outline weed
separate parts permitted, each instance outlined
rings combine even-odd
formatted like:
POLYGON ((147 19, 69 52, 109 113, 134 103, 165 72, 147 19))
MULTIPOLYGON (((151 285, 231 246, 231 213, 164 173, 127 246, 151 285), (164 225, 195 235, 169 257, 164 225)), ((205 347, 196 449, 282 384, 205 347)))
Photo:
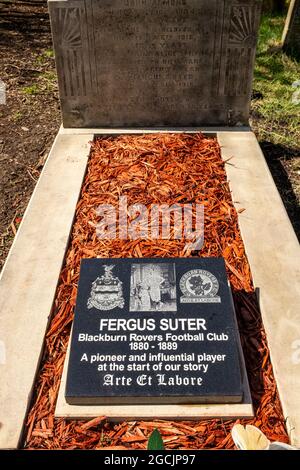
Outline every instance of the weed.
POLYGON ((35 83, 31 85, 23 88, 23 93, 27 95, 36 95, 40 93, 41 91, 39 87, 39 86, 35 83))

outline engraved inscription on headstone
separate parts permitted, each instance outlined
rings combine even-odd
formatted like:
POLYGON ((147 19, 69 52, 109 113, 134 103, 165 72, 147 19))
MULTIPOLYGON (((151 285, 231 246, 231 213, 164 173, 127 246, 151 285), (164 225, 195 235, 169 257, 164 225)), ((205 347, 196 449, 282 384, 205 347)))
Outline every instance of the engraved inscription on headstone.
POLYGON ((145 0, 106 0, 101 2, 90 0, 49 0, 49 6, 55 51, 64 127, 142 127, 212 125, 242 125, 248 123, 248 118, 255 47, 261 6, 261 0, 145 0))
POLYGON ((283 39, 282 39, 284 50, 296 56, 300 57, 300 0, 291 0, 289 9, 283 34, 283 39))
POLYGON ((186 403, 240 403, 243 398, 241 359, 239 349, 239 337, 236 325, 235 315, 223 259, 193 258, 156 259, 104 259, 82 260, 72 338, 65 396, 68 403, 75 405, 109 404, 186 403))

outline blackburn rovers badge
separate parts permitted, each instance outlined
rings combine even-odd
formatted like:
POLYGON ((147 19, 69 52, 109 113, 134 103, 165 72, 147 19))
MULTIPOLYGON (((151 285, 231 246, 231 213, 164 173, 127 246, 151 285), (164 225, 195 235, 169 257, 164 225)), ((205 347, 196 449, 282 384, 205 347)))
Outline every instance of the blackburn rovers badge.
POLYGON ((180 280, 180 288, 182 292, 183 296, 180 297, 180 303, 220 303, 221 301, 220 297, 217 294, 219 290, 219 283, 217 279, 213 274, 208 271, 199 269, 196 269, 189 271, 182 276, 180 280))
POLYGON ((104 274, 99 277, 92 283, 92 287, 89 299, 88 298, 87 306, 90 310, 93 307, 99 310, 111 310, 117 307, 122 308, 124 307, 125 301, 124 302, 122 283, 119 278, 113 275, 113 271, 114 265, 104 265, 104 274))

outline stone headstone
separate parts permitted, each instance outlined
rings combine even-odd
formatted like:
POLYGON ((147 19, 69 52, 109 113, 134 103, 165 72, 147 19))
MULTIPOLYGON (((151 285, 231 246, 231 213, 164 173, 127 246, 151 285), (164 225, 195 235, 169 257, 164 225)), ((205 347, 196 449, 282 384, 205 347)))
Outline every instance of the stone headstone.
POLYGON ((64 127, 129 127, 236 126, 247 125, 248 121, 255 50, 261 5, 261 0, 162 0, 104 0, 100 1, 86 0, 49 0, 49 5, 64 127))
POLYGON ((282 41, 284 50, 289 53, 298 57, 300 57, 300 0, 291 0, 291 1, 284 29, 282 41))
POLYGON ((243 400, 241 361, 239 350, 239 340, 233 304, 223 259, 213 258, 177 258, 171 259, 96 259, 82 260, 72 338, 65 396, 67 403, 75 405, 193 403, 239 403, 243 400))

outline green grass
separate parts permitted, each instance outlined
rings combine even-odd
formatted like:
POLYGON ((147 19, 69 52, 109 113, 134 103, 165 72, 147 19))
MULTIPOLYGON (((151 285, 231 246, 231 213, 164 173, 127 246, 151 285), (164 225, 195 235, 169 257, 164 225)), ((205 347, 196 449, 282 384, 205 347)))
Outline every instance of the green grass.
POLYGON ((22 90, 25 95, 36 95, 40 93, 41 91, 39 87, 36 83, 33 83, 32 85, 24 87, 23 90, 22 90))
POLYGON ((51 49, 47 49, 37 56, 36 59, 37 64, 41 64, 42 65, 48 62, 50 58, 51 59, 54 59, 54 51, 51 49))
POLYGON ((54 51, 51 49, 47 50, 44 52, 45 57, 50 58, 54 58, 54 51))
POLYGON ((16 122, 20 121, 23 117, 22 113, 19 111, 18 111, 12 115, 12 120, 16 122))
POLYGON ((53 93, 56 90, 57 86, 57 76, 55 71, 46 71, 42 73, 41 73, 39 77, 39 79, 42 83, 45 90, 45 91, 53 93))
POLYGON ((292 97, 296 89, 292 87, 293 82, 300 80, 300 63, 283 53, 281 49, 281 39, 285 18, 281 16, 271 17, 265 15, 262 19, 256 62, 253 87, 255 92, 261 93, 263 97, 252 101, 252 110, 253 114, 252 125, 260 140, 267 140, 275 144, 280 144, 295 148, 300 146, 300 104, 293 104, 292 97))
POLYGON ((55 71, 47 71, 39 73, 35 83, 31 84, 32 85, 27 86, 22 89, 23 94, 30 96, 35 96, 39 94, 48 93, 54 93, 57 88, 57 80, 55 71))

